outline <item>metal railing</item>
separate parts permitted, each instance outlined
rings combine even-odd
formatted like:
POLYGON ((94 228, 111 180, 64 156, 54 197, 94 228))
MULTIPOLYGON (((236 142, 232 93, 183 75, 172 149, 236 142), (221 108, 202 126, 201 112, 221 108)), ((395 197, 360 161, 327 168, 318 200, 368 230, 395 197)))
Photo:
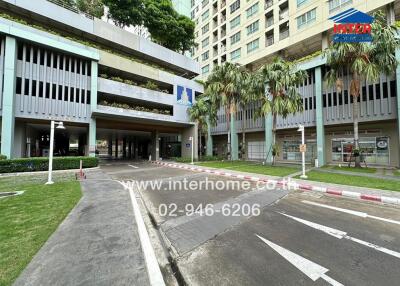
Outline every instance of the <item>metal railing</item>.
POLYGON ((86 13, 79 10, 75 7, 68 5, 65 3, 59 0, 47 0, 47 1, 59 6, 75 13, 80 14, 84 16, 89 19, 93 20, 94 18, 95 17, 91 15, 86 13))

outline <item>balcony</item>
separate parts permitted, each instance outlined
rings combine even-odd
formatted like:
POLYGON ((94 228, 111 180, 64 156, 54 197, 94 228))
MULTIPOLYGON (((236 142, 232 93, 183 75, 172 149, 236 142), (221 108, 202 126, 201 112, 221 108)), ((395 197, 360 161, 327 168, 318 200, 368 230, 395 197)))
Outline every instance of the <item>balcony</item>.
POLYGON ((288 18, 289 16, 289 9, 287 8, 285 9, 280 11, 279 16, 279 20, 283 20, 288 18))
POLYGON ((270 37, 269 35, 266 39, 266 47, 271 46, 274 44, 274 38, 272 34, 270 37))
POLYGON ((274 21, 273 17, 269 17, 271 18, 267 18, 266 21, 266 28, 267 28, 271 27, 274 23, 274 21))
POLYGON ((281 40, 285 39, 289 37, 289 29, 288 29, 281 31, 279 35, 279 39, 281 40))
POLYGON ((273 6, 273 0, 269 0, 265 2, 265 10, 266 10, 271 7, 273 6))

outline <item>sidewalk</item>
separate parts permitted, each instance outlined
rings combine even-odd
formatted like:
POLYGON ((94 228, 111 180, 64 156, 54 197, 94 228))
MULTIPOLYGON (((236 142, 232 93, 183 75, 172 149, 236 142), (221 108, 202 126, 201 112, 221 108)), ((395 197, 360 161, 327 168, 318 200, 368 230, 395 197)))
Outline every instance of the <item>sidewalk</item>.
POLYGON ((118 182, 113 181, 105 174, 97 169, 87 173, 88 180, 81 182, 83 195, 80 201, 43 246, 13 285, 145 285, 149 285, 149 280, 129 194, 118 182))
MULTIPOLYGON (((333 195, 349 197, 364 200, 380 202, 400 205, 400 192, 352 186, 328 183, 307 180, 295 179, 291 178, 290 181, 298 184, 298 189, 305 191, 314 191, 333 195)), ((287 178, 250 173, 236 171, 224 169, 220 169, 209 167, 204 167, 195 165, 178 163, 158 162, 160 161, 154 163, 176 168, 181 168, 208 173, 230 177, 238 178, 253 181, 277 181, 279 182, 287 178)))

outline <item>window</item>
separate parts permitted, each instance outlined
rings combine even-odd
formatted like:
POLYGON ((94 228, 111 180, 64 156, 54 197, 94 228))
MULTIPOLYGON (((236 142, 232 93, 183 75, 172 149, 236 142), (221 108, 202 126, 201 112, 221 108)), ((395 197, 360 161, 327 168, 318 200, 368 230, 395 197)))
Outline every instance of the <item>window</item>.
POLYGON ((208 46, 209 42, 209 37, 205 38, 202 42, 202 48, 206 48, 204 47, 208 46))
POLYGON ((259 39, 255 39, 257 40, 254 40, 248 43, 247 46, 247 53, 250 53, 254 51, 259 48, 259 39))
POLYGON ((202 54, 202 61, 205 61, 209 59, 209 51, 206 51, 206 52, 202 54))
POLYGON ((331 13, 339 9, 352 3, 354 1, 350 0, 329 0, 328 5, 329 3, 329 13, 331 13))
POLYGON ((238 10, 240 7, 240 0, 236 0, 233 4, 230 5, 230 12, 231 14, 238 10))
POLYGON ((240 25, 240 15, 237 16, 233 19, 230 21, 230 28, 231 30, 240 25))
POLYGON ((230 57, 231 57, 231 61, 238 59, 241 57, 241 48, 240 48, 238 49, 237 49, 231 52, 230 57))
POLYGON ((259 4, 257 1, 257 3, 253 5, 249 8, 246 11, 247 18, 249 18, 256 14, 257 12, 258 14, 259 8, 259 4))
POLYGON ((207 24, 203 26, 202 29, 202 33, 203 35, 209 31, 209 24, 207 24))
POLYGON ((304 4, 308 2, 310 0, 297 0, 297 7, 299 7, 304 4))
POLYGON ((207 74, 209 71, 209 65, 205 65, 207 66, 202 67, 202 74, 207 74))
POLYGON ((316 17, 316 9, 313 9, 298 17, 297 18, 297 25, 298 29, 299 29, 304 26, 304 25, 309 24, 315 21, 316 17))
POLYGON ((204 21, 208 19, 209 15, 209 10, 205 11, 202 15, 202 21, 204 21))
POLYGON ((233 45, 238 42, 239 42, 241 37, 241 33, 240 31, 236 33, 230 37, 231 45, 233 45))
POLYGON ((259 27, 259 20, 258 20, 254 22, 253 23, 246 27, 247 33, 247 35, 250 35, 257 31, 258 31, 259 27))

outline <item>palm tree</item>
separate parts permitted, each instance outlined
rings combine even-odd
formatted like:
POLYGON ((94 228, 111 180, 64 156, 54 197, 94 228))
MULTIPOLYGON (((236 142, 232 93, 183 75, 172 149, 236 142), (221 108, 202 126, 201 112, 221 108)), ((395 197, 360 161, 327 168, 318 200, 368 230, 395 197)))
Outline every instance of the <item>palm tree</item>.
POLYGON ((207 126, 208 122, 207 118, 209 114, 210 111, 209 102, 208 98, 203 96, 196 100, 195 104, 190 108, 188 110, 189 117, 191 121, 196 122, 198 127, 199 138, 198 143, 199 141, 199 156, 201 160, 202 148, 202 134, 207 131, 207 126))
POLYGON ((274 164, 277 153, 276 136, 277 115, 281 116, 285 119, 289 114, 294 114, 303 110, 303 106, 302 97, 299 93, 297 87, 306 80, 307 76, 306 72, 302 70, 298 70, 294 64, 278 57, 271 62, 261 67, 251 80, 251 89, 261 106, 256 115, 265 117, 269 114, 272 114, 272 145, 270 150, 266 150, 268 158, 269 152, 272 152, 273 161, 272 164, 274 164))
POLYGON ((242 122, 242 143, 243 153, 244 157, 241 159, 247 160, 246 139, 246 129, 245 127, 247 119, 246 116, 246 107, 250 104, 256 101, 256 99, 255 95, 250 88, 251 84, 251 78, 249 74, 247 74, 244 79, 243 81, 241 95, 239 101, 239 106, 241 107, 242 113, 241 124, 242 122))
POLYGON ((348 69, 351 78, 350 87, 350 93, 353 99, 353 114, 354 136, 354 147, 353 154, 355 158, 355 167, 361 167, 359 155, 359 136, 358 127, 360 84, 363 81, 374 81, 378 79, 381 73, 392 74, 395 70, 397 66, 397 61, 395 55, 395 49, 400 46, 400 41, 397 37, 397 29, 393 26, 387 23, 384 13, 380 11, 374 14, 375 21, 372 24, 372 42, 352 43, 334 43, 327 48, 324 52, 329 69, 325 76, 328 86, 336 86, 337 92, 341 94, 343 87, 343 69, 348 69))
POLYGON ((211 104, 214 109, 218 109, 219 107, 223 107, 226 113, 228 133, 228 153, 231 154, 231 159, 235 159, 232 156, 231 143, 232 131, 230 127, 230 122, 234 117, 241 95, 244 90, 243 85, 246 80, 248 73, 240 69, 239 65, 227 62, 221 66, 216 66, 208 78, 205 84, 206 88, 205 92, 209 97, 211 104))

